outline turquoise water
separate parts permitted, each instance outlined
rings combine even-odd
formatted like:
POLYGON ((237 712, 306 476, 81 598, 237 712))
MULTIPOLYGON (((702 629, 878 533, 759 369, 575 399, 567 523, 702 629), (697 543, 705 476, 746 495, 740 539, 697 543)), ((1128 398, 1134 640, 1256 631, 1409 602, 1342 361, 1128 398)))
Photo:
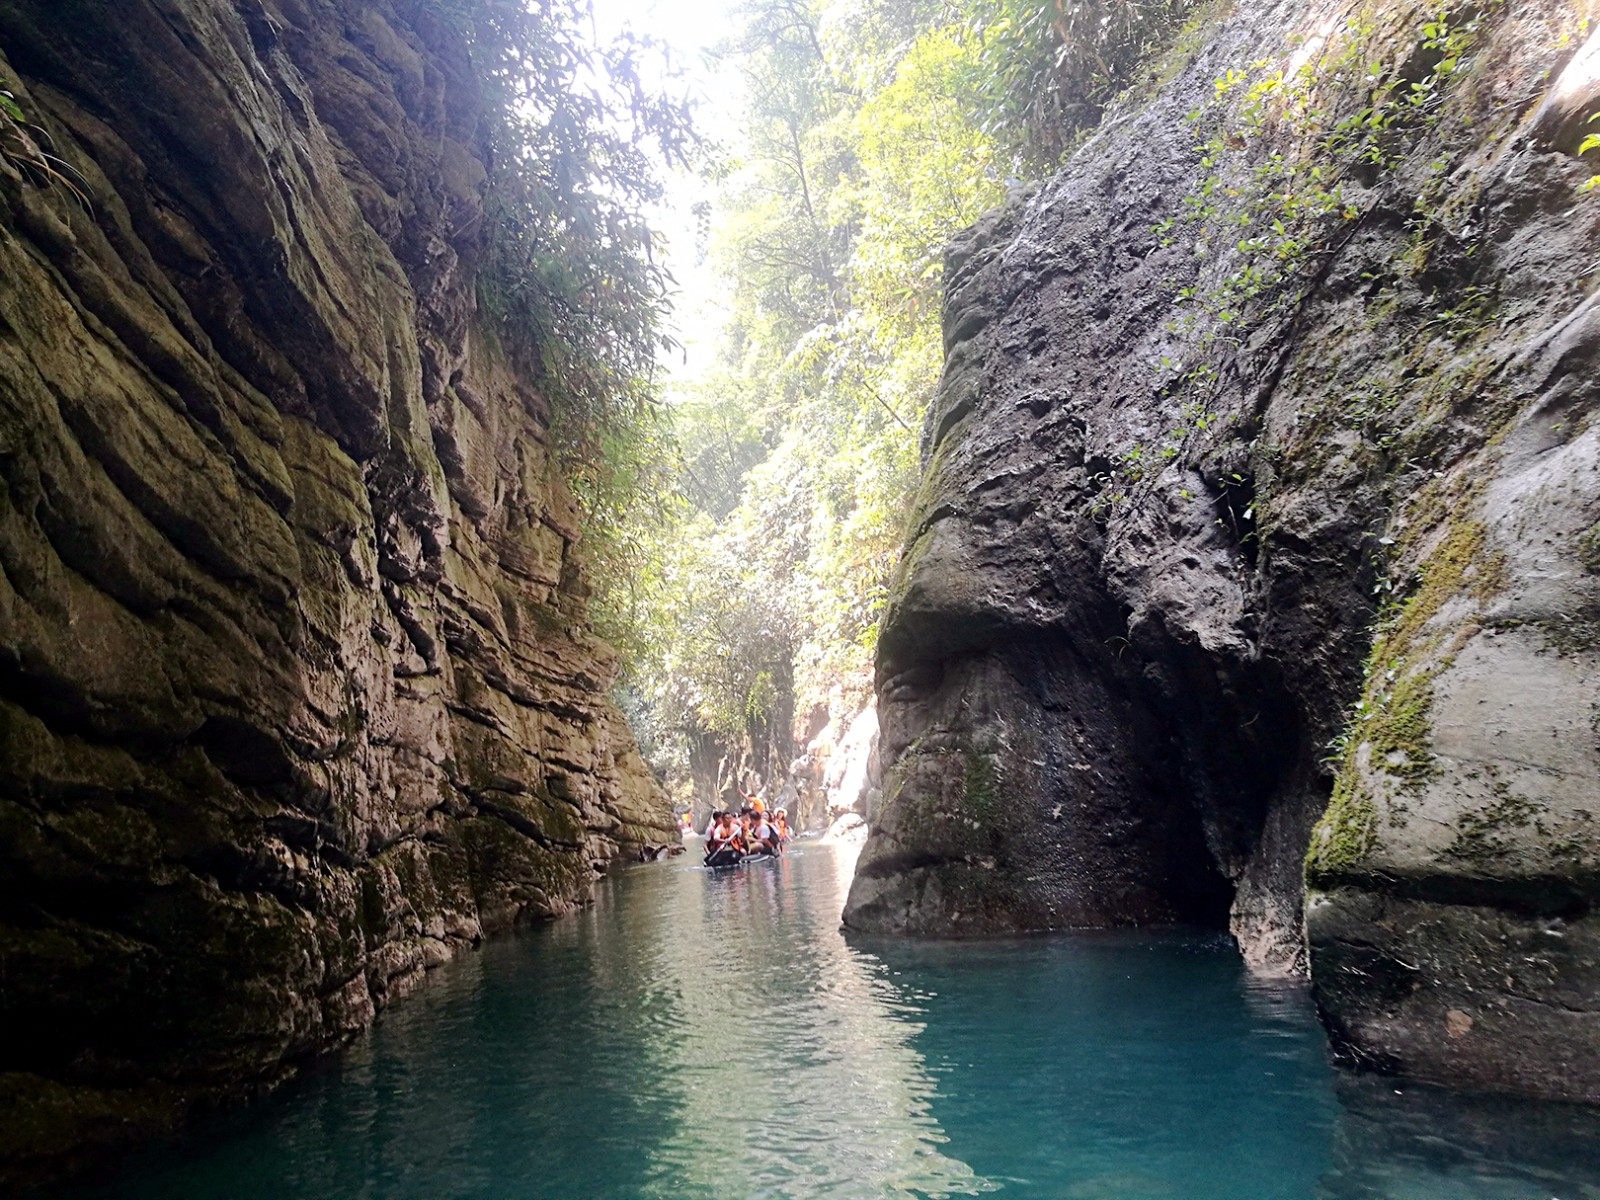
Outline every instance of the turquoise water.
POLYGON ((681 860, 618 872, 585 913, 492 944, 442 969, 337 1061, 259 1105, 206 1122, 183 1142, 140 1155, 76 1196, 133 1200, 532 1200, 536 1198, 998 1197, 1103 1200, 1432 1200, 1573 1200, 1600 1197, 1600 1120, 1586 1110, 1465 1100, 1331 1071, 1306 992, 1251 980, 1224 939, 1175 936, 1067 936, 980 943, 906 943, 845 937, 837 923, 855 852, 805 843, 783 861, 712 874, 681 860))

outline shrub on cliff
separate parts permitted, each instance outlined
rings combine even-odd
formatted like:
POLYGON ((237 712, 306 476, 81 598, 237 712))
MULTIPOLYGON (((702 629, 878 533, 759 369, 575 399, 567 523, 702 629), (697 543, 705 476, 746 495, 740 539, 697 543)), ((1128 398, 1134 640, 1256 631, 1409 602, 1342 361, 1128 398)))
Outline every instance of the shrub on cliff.
POLYGON ((962 0, 967 34, 978 42, 985 94, 980 108, 982 130, 1012 151, 1023 171, 1046 172, 1055 167, 1080 131, 1094 127, 1109 103, 1134 81, 1137 70, 1172 34, 1196 0, 962 0))
POLYGON ((519 368, 527 372, 552 403, 553 428, 568 476, 586 509, 592 546, 602 552, 627 537, 623 511, 652 493, 665 456, 664 437, 654 412, 653 375, 657 352, 674 344, 664 328, 670 278, 656 255, 656 238, 643 213, 661 194, 659 167, 683 159, 695 142, 687 104, 669 98, 647 78, 661 53, 650 41, 625 32, 604 45, 595 38, 589 0, 424 0, 465 34, 487 98, 484 133, 488 152, 487 227, 478 275, 479 308, 519 368))

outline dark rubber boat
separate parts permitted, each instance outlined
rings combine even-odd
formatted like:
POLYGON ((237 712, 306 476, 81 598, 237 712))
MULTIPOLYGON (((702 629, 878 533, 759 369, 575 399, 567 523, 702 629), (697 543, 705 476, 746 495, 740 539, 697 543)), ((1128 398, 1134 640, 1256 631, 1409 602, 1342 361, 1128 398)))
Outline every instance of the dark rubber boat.
POLYGON ((736 867, 749 863, 768 861, 773 860, 776 856, 766 852, 747 854, 731 847, 725 847, 704 857, 704 865, 711 869, 736 867))

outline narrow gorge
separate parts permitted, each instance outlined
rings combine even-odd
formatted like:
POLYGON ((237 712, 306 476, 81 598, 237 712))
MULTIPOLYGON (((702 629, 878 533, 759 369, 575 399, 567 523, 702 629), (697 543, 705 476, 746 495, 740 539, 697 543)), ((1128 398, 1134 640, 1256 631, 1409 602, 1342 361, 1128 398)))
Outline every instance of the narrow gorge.
MULTIPOLYGON (((0 1187, 51 1180, 275 1091, 348 1042, 408 1081, 384 1096, 449 1133, 424 1166, 347 1091, 328 1103, 386 1170, 339 1195, 500 1197, 510 1185, 472 1139, 498 1121, 506 1155, 554 1196, 835 1195, 1163 1195, 1147 1179, 1198 1179, 1194 1146, 1242 1162, 1223 1134, 1272 1143, 1251 1187, 1369 1200, 1402 1174, 1453 1103, 1480 1132, 1497 1104, 1543 1101, 1527 1163, 1497 1141, 1482 1161, 1539 1184, 1558 1169, 1596 1190, 1600 1079, 1600 0, 1179 0, 748 3, 718 50, 767 83, 768 173, 675 129, 630 32, 620 60, 524 46, 489 68, 482 38, 496 20, 611 19, 585 0, 0 0, 0 1023, 0 1187), (683 198, 552 164, 537 185, 597 201, 609 218, 515 212, 495 183, 533 152, 496 142, 496 123, 523 118, 626 176, 655 154, 725 191, 722 234, 693 235, 694 270, 718 236, 771 274, 722 286, 721 370, 671 393, 666 285, 610 325, 584 308, 622 302, 632 245, 668 280, 667 241, 621 213, 683 198), (1050 109, 1045 178, 984 113, 1039 115, 976 43, 1026 8, 1060 68, 1083 24, 1134 29, 1077 104, 1050 109), (819 838, 721 876, 680 852, 681 823, 756 793, 819 838), (504 239, 572 293, 545 326, 508 317, 504 239), (612 125, 597 62, 631 70, 633 135, 588 145, 612 125), (461 1006, 372 1050, 397 999, 461 1006), (571 399, 596 378, 633 398, 637 426, 571 399), (784 1148, 729 1165, 712 1153, 730 1128, 784 1148), (597 499, 584 434, 634 486, 597 499), (590 125, 539 108, 538 78, 560 81, 590 125), (1432 1090, 1391 1131, 1391 1075, 1432 1090), (614 363, 583 361, 580 337, 630 344, 614 363), (426 1061, 457 1066, 435 1106, 426 1061), (751 1028, 723 1064, 722 1022, 751 1028), (539 925, 475 957, 489 935, 539 925)), ((331 1120, 307 1156, 341 1154, 347 1126, 331 1120)))

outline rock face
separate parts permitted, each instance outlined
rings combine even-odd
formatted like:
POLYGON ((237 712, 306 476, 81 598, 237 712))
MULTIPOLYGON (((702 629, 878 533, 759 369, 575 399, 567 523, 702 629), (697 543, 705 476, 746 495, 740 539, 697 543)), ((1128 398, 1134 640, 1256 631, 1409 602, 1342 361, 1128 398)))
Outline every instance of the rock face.
POLYGON ((868 814, 877 798, 876 751, 878 730, 875 698, 861 708, 847 703, 819 706, 812 716, 803 751, 789 766, 787 776, 776 795, 775 804, 786 809, 791 823, 796 830, 818 832, 828 829, 842 813, 868 814))
POLYGON ((886 803, 860 861, 845 920, 855 928, 941 934, 1179 921, 1228 922, 1248 959, 1266 969, 1309 970, 1337 1051, 1358 1060, 1444 1082, 1600 1102, 1600 652, 1600 431, 1592 422, 1600 363, 1600 194, 1581 187, 1596 168, 1577 153, 1599 101, 1591 4, 1489 4, 1441 18, 1437 6, 1312 2, 1200 8, 1148 79, 1047 184, 1019 192, 948 250, 945 369, 925 434, 925 484, 881 639, 878 667, 886 803))
POLYGON ((0 1160, 10 1163, 174 1122, 193 1099, 271 1083, 301 1059, 365 1027, 377 1009, 451 954, 521 917, 561 913, 584 901, 596 871, 625 848, 677 838, 664 803, 607 693, 614 656, 585 630, 577 509, 552 468, 546 402, 512 374, 475 319, 473 263, 483 235, 482 105, 460 36, 421 0, 50 0, 0 0, 0 71, 44 146, 83 177, 72 187, 31 166, 17 130, 0 139, 0 766, 0 1160))

